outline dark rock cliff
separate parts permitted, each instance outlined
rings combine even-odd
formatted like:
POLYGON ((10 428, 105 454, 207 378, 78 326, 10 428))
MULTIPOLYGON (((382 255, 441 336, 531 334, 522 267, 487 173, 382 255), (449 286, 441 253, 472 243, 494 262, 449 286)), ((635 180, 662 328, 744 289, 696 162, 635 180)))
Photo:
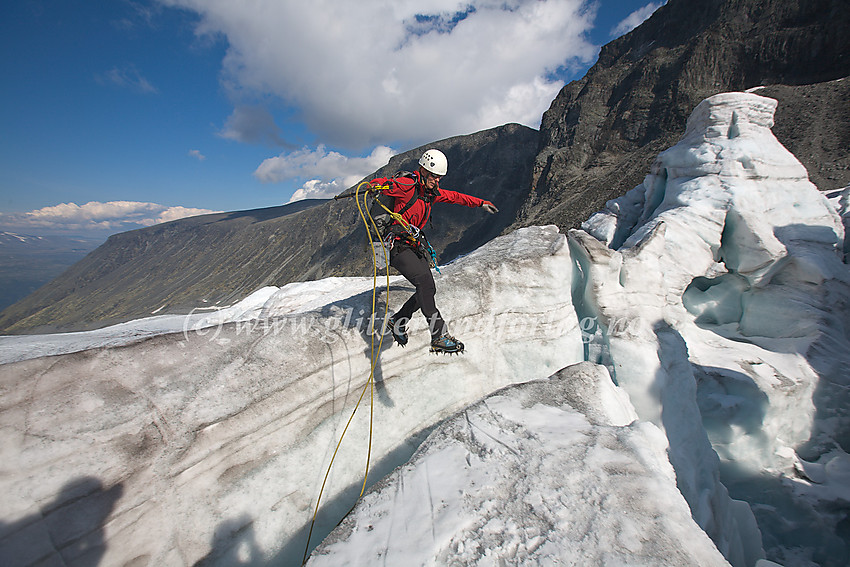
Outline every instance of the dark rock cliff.
POLYGON ((820 189, 826 191, 850 185, 850 77, 811 85, 773 85, 757 90, 756 94, 776 99, 779 103, 775 116, 774 134, 806 167, 811 181, 820 189))
MULTIPOLYGON (((719 92, 744 90, 763 85, 803 86, 850 76, 850 3, 845 0, 671 0, 638 28, 603 47, 597 62, 582 79, 565 85, 542 118, 539 150, 531 182, 531 192, 514 226, 554 223, 563 228, 575 227, 611 199, 621 195, 641 182, 656 154, 677 142, 684 132, 687 117, 700 101, 719 92)), ((773 89, 762 93, 779 99, 777 136, 817 176, 821 165, 796 151, 795 142, 807 143, 794 133, 799 116, 812 115, 819 120, 847 120, 850 105, 840 106, 841 96, 822 95, 807 109, 800 107, 805 89, 773 89), (814 112, 824 108, 833 109, 824 116, 814 112)), ((839 167, 821 182, 839 186, 850 183, 848 172, 839 167)), ((825 159, 836 163, 846 158, 846 149, 835 148, 825 159)))

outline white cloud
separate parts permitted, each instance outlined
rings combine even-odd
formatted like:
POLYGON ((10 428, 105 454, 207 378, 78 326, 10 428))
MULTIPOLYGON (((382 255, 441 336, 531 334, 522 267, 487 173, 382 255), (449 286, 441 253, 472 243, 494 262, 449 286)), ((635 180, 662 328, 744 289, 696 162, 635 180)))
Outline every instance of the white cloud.
POLYGON ((618 24, 611 30, 610 35, 613 38, 619 37, 629 32, 638 26, 651 16, 659 7, 666 4, 666 0, 663 1, 650 3, 643 7, 633 12, 618 24))
POLYGON ((206 160, 206 156, 202 154, 199 150, 195 149, 193 149, 188 152, 189 156, 194 158, 198 160, 198 161, 202 161, 206 160))
POLYGON ((290 202, 308 198, 330 198, 357 182, 370 173, 386 164, 395 152, 390 147, 378 146, 366 157, 348 157, 336 152, 327 150, 323 144, 315 150, 306 148, 264 160, 254 173, 259 180, 266 183, 297 179, 305 179, 309 180, 295 192, 290 202))
POLYGON ((37 231, 107 231, 116 232, 149 226, 182 218, 216 212, 211 210, 176 206, 171 207, 153 203, 126 201, 92 202, 81 205, 71 202, 43 208, 24 213, 0 213, 0 227, 11 229, 37 231))
MULTIPOLYGON (((193 10, 201 16, 196 33, 226 36, 229 46, 223 62, 223 79, 238 107, 240 96, 248 100, 272 96, 295 108, 306 126, 324 143, 359 150, 390 141, 416 144, 514 122, 535 127, 562 83, 549 77, 560 68, 592 61, 597 51, 584 34, 591 28, 595 3, 584 0, 432 0, 387 2, 383 0, 294 2, 274 0, 160 0, 166 5, 193 10)), ((237 138, 236 111, 225 130, 237 138)))
POLYGON ((311 180, 305 183, 302 187, 295 191, 293 195, 288 202, 291 203, 306 199, 328 199, 333 197, 349 187, 352 184, 345 184, 338 178, 328 181, 324 181, 317 179, 311 180))
POLYGON ((164 207, 154 218, 144 219, 143 226, 147 226, 177 220, 188 217, 221 212, 212 210, 179 206, 173 206, 171 207, 164 207))

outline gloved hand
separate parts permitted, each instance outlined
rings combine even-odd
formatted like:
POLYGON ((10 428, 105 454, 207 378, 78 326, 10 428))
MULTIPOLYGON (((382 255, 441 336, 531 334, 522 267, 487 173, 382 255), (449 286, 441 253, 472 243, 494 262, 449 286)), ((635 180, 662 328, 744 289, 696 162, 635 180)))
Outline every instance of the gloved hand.
POLYGON ((481 206, 483 208, 490 214, 494 214, 498 212, 498 210, 494 204, 492 202, 488 201, 484 201, 481 206))

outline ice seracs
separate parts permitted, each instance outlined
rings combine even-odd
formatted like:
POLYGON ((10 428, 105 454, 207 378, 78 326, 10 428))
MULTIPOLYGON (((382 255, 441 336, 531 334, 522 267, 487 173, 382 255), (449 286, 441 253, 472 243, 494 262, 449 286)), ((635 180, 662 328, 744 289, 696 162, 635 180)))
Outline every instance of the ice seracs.
MULTIPOLYGON (((590 290, 603 329, 612 330, 598 339, 606 345, 619 385, 627 391, 641 418, 666 426, 671 400, 682 413, 695 392, 688 414, 701 417, 714 450, 721 456, 725 482, 737 493, 751 489, 754 479, 769 470, 778 487, 756 511, 765 525, 775 524, 771 509, 784 516, 808 508, 808 502, 795 500, 795 465, 801 454, 812 459, 844 453, 848 421, 841 407, 848 401, 848 269, 842 261, 845 239, 841 215, 809 180, 803 167, 770 133, 776 101, 752 94, 728 93, 708 98, 695 109, 682 142, 659 155, 644 183, 570 234, 581 265, 586 267, 590 290), (679 389, 671 398, 669 388, 679 389)), ((713 508, 703 489, 713 484, 705 469, 690 477, 680 474, 679 485, 701 525, 711 534, 716 523, 701 512, 713 508)), ((829 545, 846 546, 834 536, 822 536, 826 524, 833 535, 839 518, 834 517, 805 529, 806 520, 796 521, 784 517, 789 542, 830 540, 829 545)), ((677 444, 671 434, 689 441, 678 420, 670 421, 671 461, 680 473, 677 444)), ((783 548, 782 537, 772 534, 772 554, 797 553, 783 548)))
MULTIPOLYGON (((850 471, 840 443, 847 440, 848 422, 842 409, 848 400, 847 268, 841 261, 844 231, 835 207, 808 181, 804 168, 770 133, 775 101, 751 94, 731 93, 709 98, 695 110, 681 143, 660 155, 644 183, 569 235, 574 272, 572 294, 588 360, 608 370, 599 380, 609 392, 626 392, 635 422, 606 425, 614 436, 656 431, 675 474, 672 478, 690 511, 677 535, 693 545, 652 550, 652 564, 776 565, 764 558, 763 538, 770 557, 789 565, 839 564, 847 546, 837 534, 847 493, 837 487, 850 471), (701 539, 685 535, 694 521, 723 556, 702 549, 701 539)), ((654 530, 643 495, 631 490, 631 500, 619 492, 646 462, 634 454, 624 458, 631 467, 619 487, 598 476, 591 482, 622 504, 616 517, 589 495, 576 498, 569 481, 581 487, 586 464, 601 465, 587 445, 587 422, 572 417, 576 408, 592 423, 589 406, 606 407, 571 367, 545 383, 510 388, 463 412, 437 429, 411 461, 380 484, 311 559, 314 565, 390 561, 401 552, 415 563, 436 564, 454 558, 473 563, 498 558, 532 565, 565 556, 578 562, 641 561, 642 545, 629 548, 629 535, 639 523, 643 538, 654 530), (525 389, 549 392, 547 408, 528 400, 525 389), (564 474, 551 485, 544 451, 564 474), (537 479, 537 494, 525 487, 528 478, 537 479), (594 541, 587 549, 573 539, 594 541), (525 439, 541 441, 537 451, 525 439), (534 528, 545 523, 546 537, 534 528)), ((669 526, 651 540, 668 541, 669 526)), ((640 444, 649 455, 653 445, 644 438, 640 444)))

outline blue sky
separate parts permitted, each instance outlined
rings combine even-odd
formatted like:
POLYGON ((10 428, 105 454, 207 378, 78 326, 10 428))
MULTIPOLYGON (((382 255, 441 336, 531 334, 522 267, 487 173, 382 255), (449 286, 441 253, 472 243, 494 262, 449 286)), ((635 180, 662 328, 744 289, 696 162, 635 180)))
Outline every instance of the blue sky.
POLYGON ((52 232, 115 232, 203 212, 276 206, 301 197, 328 197, 384 164, 390 155, 428 142, 515 121, 535 127, 562 84, 581 77, 595 60, 599 47, 637 25, 661 4, 637 0, 433 0, 288 2, 275 0, 13 0, 0 6, 0 229, 33 234, 52 232))

